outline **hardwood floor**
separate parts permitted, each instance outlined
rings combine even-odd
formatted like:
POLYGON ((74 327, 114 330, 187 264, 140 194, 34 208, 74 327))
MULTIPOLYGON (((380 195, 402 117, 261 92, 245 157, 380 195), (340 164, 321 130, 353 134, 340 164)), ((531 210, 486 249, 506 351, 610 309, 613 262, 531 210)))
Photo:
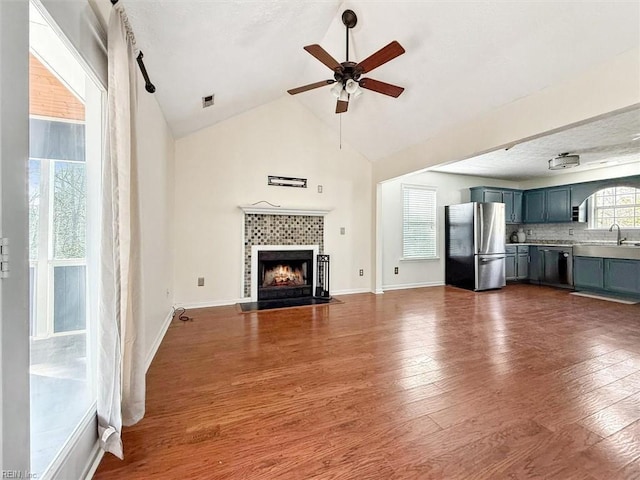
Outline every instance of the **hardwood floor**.
POLYGON ((124 430, 125 461, 105 455, 95 479, 502 479, 614 480, 640 478, 640 305, 626 305, 570 295, 564 290, 526 285, 511 285, 499 291, 475 293, 446 286, 341 297, 341 304, 241 314, 232 306, 188 311, 194 321, 172 323, 147 376, 147 414, 139 424, 124 430))

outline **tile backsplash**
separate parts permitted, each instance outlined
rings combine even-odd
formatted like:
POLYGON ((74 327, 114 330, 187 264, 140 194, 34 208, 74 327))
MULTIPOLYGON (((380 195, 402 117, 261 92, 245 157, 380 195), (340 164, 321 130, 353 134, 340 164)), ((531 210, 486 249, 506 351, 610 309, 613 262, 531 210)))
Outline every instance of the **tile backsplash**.
MULTIPOLYGON (((507 242, 512 234, 518 228, 523 228, 526 234, 526 242, 542 241, 540 242, 560 240, 570 243, 609 242, 615 243, 617 234, 616 230, 610 232, 607 230, 598 230, 588 229, 586 223, 576 223, 525 224, 517 226, 513 225, 507 225, 507 242), (573 234, 569 233, 571 229, 573 234)), ((621 236, 631 240, 635 240, 640 241, 640 229, 629 229, 621 228, 621 236)))

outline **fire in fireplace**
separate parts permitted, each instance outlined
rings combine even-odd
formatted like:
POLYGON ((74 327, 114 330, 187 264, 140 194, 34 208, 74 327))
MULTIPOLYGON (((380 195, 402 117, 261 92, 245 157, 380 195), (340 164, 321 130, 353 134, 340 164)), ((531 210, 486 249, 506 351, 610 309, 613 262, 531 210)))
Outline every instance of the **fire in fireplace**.
POLYGON ((312 296, 313 272, 313 250, 271 250, 271 251, 258 251, 258 273, 259 277, 258 292, 258 300, 279 299, 312 296))
POLYGON ((277 286, 275 287, 284 286, 296 286, 305 284, 307 276, 304 271, 307 264, 303 263, 300 268, 293 267, 289 264, 280 264, 267 270, 264 274, 264 280, 262 286, 264 287, 277 286))

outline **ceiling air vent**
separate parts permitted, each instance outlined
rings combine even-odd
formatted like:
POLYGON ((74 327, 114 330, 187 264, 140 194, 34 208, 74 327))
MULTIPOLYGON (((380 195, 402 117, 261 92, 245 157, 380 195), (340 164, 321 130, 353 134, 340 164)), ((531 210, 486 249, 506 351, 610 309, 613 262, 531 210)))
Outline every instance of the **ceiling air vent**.
POLYGON ((214 95, 212 94, 207 96, 202 97, 202 107, 205 108, 212 106, 214 103, 214 95))
POLYGON ((563 153, 548 161, 550 171, 551 170, 560 170, 575 167, 580 165, 579 155, 570 155, 567 153, 563 153))

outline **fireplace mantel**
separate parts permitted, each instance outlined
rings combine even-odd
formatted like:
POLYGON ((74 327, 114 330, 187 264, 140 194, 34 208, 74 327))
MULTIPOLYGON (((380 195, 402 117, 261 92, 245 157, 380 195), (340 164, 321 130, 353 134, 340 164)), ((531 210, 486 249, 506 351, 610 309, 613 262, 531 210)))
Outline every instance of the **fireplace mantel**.
POLYGON ((268 205, 240 205, 239 208, 243 210, 245 214, 285 215, 319 216, 324 216, 334 209, 332 207, 317 208, 311 207, 288 207, 284 206, 276 207, 268 205))

